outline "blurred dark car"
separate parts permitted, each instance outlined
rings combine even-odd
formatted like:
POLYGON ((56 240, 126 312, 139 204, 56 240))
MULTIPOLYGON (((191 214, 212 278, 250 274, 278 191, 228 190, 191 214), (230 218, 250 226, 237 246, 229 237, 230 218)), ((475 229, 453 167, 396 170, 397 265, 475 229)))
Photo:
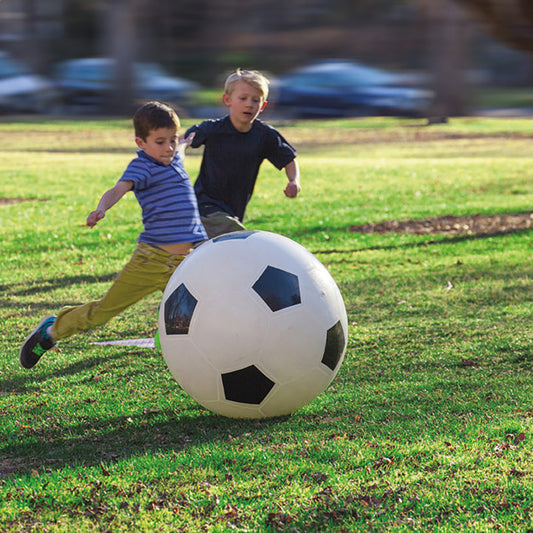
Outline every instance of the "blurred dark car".
MULTIPOLYGON (((115 80, 116 64, 112 58, 81 58, 60 62, 55 66, 54 76, 62 95, 63 102, 67 107, 82 110, 101 110, 109 100, 111 94, 114 89, 115 80)), ((144 62, 137 62, 133 64, 134 90, 135 101, 158 100, 172 105, 183 111, 190 106, 193 93, 198 89, 198 85, 192 81, 170 75, 158 63, 144 62)))
POLYGON ((58 94, 51 80, 34 73, 24 64, 14 59, 5 52, 0 52, 0 113, 28 112, 33 113, 48 113, 55 110, 58 99, 58 94))
POLYGON ((317 117, 382 116, 423 116, 433 98, 433 92, 410 84, 414 81, 406 75, 395 73, 346 60, 331 60, 311 64, 294 70, 272 82, 272 101, 275 110, 282 114, 296 118, 317 117))

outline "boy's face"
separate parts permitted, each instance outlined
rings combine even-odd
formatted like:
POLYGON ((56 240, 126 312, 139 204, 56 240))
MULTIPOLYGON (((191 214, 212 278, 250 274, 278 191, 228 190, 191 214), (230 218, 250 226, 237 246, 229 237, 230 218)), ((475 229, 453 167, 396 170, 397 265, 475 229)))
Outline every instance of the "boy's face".
POLYGON ((178 131, 174 128, 158 128, 160 129, 151 130, 148 136, 144 139, 137 137, 135 139, 137 146, 150 156, 167 167, 172 161, 177 147, 178 139, 178 131))
POLYGON ((229 109, 230 118, 234 126, 239 130, 246 131, 250 128, 252 123, 267 104, 264 100, 260 90, 241 80, 237 82, 231 95, 224 94, 223 98, 224 102, 229 109))

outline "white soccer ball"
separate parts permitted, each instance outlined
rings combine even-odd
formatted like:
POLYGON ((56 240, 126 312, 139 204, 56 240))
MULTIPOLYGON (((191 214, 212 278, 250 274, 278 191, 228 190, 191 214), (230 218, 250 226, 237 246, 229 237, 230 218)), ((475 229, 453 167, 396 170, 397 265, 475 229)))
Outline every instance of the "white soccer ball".
POLYGON ((220 236, 204 243, 189 255, 174 272, 164 292, 159 314, 159 333, 162 352, 169 369, 182 388, 203 406, 216 413, 233 418, 259 418, 287 415, 316 398, 334 378, 342 362, 346 348, 348 327, 345 307, 339 289, 326 268, 307 249, 287 238, 273 233, 260 231, 241 231, 220 236))

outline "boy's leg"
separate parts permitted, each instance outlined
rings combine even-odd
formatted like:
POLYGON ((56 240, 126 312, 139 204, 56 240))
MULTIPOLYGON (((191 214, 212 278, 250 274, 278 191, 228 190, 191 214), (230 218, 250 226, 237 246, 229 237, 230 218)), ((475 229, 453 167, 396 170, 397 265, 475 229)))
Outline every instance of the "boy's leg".
POLYGON ((87 331, 104 324, 124 310, 148 295, 158 290, 164 290, 171 275, 184 258, 183 256, 173 256, 162 250, 153 247, 145 243, 139 243, 130 261, 118 275, 113 284, 101 300, 90 302, 81 306, 67 307, 60 311, 52 328, 52 337, 56 340, 63 339, 81 331, 87 331))
POLYGON ((184 256, 173 256, 162 250, 154 248, 144 243, 139 243, 130 261, 119 274, 106 294, 101 300, 78 306, 65 308, 55 317, 46 317, 25 341, 21 347, 19 358, 22 365, 26 368, 33 367, 46 350, 50 349, 56 341, 78 332, 87 330, 103 324, 129 306, 158 289, 163 291, 171 275, 184 258, 184 256), (51 336, 46 330, 51 327, 51 336))
POLYGON ((245 230, 244 226, 237 218, 232 216, 225 212, 217 211, 206 216, 202 216, 201 219, 208 236, 210 239, 226 233, 245 230))

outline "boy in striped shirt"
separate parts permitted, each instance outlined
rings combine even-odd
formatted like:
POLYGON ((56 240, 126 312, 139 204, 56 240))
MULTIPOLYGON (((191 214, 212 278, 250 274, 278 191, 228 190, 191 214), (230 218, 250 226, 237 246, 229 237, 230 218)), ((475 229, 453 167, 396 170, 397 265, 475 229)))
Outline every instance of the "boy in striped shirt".
POLYGON ((189 177, 183 165, 184 150, 192 140, 191 136, 180 142, 178 137, 179 119, 173 108, 158 102, 149 102, 138 109, 133 118, 136 144, 139 148, 136 159, 132 160, 122 176, 114 186, 103 194, 96 209, 88 215, 86 226, 93 227, 105 217, 105 213, 132 189, 142 209, 144 231, 139 235, 138 244, 130 260, 118 275, 113 284, 102 299, 77 306, 65 307, 55 316, 45 317, 23 343, 19 355, 21 365, 26 368, 32 368, 44 353, 55 345, 59 340, 104 324, 127 308, 146 296, 158 290, 163 291, 172 273, 197 242, 205 240, 207 236, 200 219, 196 197, 189 177))

